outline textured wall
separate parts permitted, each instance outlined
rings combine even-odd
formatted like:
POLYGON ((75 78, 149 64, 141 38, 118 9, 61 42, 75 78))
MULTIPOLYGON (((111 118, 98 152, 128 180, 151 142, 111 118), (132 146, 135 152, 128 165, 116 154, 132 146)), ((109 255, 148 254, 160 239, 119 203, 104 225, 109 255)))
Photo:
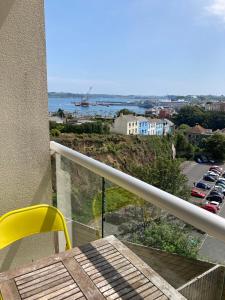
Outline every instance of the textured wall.
POLYGON ((183 286, 178 289, 179 292, 188 299, 191 300, 219 300, 224 299, 224 284, 225 270, 224 266, 217 265, 212 268, 199 276, 195 278, 183 286))
MULTIPOLYGON (((10 210, 41 202, 49 203, 51 195, 50 166, 48 120, 45 43, 44 18, 43 0, 0 0, 0 125, 0 215, 10 210)), ((52 240, 45 236, 41 238, 30 239, 20 242, 5 250, 0 252, 0 269, 7 269, 19 263, 23 263, 53 252, 53 245, 52 240)))
POLYGON ((198 260, 188 258, 180 256, 175 254, 171 254, 167 252, 148 247, 143 246, 127 242, 124 243, 160 275, 174 287, 177 288, 185 284, 192 279, 215 266, 210 263, 198 260))

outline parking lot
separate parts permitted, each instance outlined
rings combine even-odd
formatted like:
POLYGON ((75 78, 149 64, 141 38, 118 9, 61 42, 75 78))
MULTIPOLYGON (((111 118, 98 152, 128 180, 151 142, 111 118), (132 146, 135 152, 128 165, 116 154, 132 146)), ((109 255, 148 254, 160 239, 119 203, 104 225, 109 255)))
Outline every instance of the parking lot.
MULTIPOLYGON (((225 264, 225 243, 215 239, 207 235, 206 234, 203 238, 201 247, 199 253, 200 257, 205 258, 203 259, 208 259, 213 262, 217 262, 225 264)), ((193 182, 203 181, 202 178, 205 173, 209 170, 210 166, 213 166, 210 164, 199 164, 195 162, 185 162, 183 165, 183 172, 188 178, 188 186, 189 184, 190 188, 193 187, 193 182)), ((225 201, 224 201, 221 206, 220 210, 217 214, 224 218, 225 218, 225 201)), ((193 197, 191 197, 191 201, 196 204, 198 205, 202 204, 203 201, 199 198, 193 197)), ((207 182, 208 184, 213 185, 213 182, 207 182)), ((225 165, 221 165, 222 168, 225 169, 225 165)))

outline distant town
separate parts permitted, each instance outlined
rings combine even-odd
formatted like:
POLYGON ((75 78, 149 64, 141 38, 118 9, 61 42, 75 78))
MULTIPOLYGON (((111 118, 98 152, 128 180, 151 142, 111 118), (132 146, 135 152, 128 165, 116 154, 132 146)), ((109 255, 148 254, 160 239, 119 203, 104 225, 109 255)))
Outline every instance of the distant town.
MULTIPOLYGON (((161 136, 174 133, 175 127, 173 120, 183 107, 198 107, 206 112, 225 112, 225 96, 210 96, 193 95, 185 96, 176 96, 172 95, 159 97, 160 96, 136 96, 132 95, 126 96, 117 95, 95 94, 91 95, 87 94, 57 93, 51 92, 49 95, 49 99, 53 98, 66 99, 67 97, 71 98, 71 103, 74 107, 74 111, 68 111, 60 108, 54 112, 49 112, 49 120, 59 124, 68 124, 71 126, 80 126, 86 123, 93 123, 97 121, 107 122, 108 128, 108 132, 127 135, 156 135, 161 136), (120 107, 120 113, 113 116, 104 116, 99 113, 94 116, 89 115, 85 109, 84 111, 84 115, 78 116, 76 110, 76 106, 88 107, 90 112, 92 110, 92 106, 113 106, 120 107), (143 107, 143 113, 137 113, 133 110, 128 109, 131 107, 143 107)), ((212 134, 212 130, 210 128, 203 131, 208 135, 212 134)), ((219 130, 224 128, 213 128, 219 130)))

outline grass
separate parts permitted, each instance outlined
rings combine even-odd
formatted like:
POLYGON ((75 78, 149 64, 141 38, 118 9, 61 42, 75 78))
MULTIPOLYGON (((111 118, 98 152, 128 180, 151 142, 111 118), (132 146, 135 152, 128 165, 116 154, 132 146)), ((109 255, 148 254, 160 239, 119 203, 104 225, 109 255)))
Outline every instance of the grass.
MULTIPOLYGON (((106 189, 105 196, 106 201, 105 199, 106 206, 105 211, 109 213, 110 212, 118 211, 120 209, 128 205, 133 205, 142 206, 144 202, 144 200, 124 189, 120 187, 116 186, 117 187, 110 187, 106 189)), ((98 193, 94 199, 93 200, 93 215, 97 218, 101 216, 102 208, 102 193, 98 193)))

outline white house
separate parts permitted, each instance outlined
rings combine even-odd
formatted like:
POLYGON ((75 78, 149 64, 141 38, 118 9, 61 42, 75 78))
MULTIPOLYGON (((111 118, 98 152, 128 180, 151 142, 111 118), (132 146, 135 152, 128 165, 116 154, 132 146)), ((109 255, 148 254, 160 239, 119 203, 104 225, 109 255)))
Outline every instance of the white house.
POLYGON ((111 127, 110 131, 113 133, 115 133, 127 135, 137 135, 138 133, 138 119, 136 116, 132 115, 125 115, 121 114, 120 116, 115 119, 111 127))
POLYGON ((175 133, 174 132, 174 123, 167 119, 163 119, 164 129, 164 135, 171 134, 175 133))
POLYGON ((57 116, 50 116, 49 119, 49 121, 56 122, 58 124, 63 124, 64 122, 64 121, 61 117, 57 116))
POLYGON ((154 119, 148 118, 149 126, 149 135, 156 135, 156 119, 154 119))

